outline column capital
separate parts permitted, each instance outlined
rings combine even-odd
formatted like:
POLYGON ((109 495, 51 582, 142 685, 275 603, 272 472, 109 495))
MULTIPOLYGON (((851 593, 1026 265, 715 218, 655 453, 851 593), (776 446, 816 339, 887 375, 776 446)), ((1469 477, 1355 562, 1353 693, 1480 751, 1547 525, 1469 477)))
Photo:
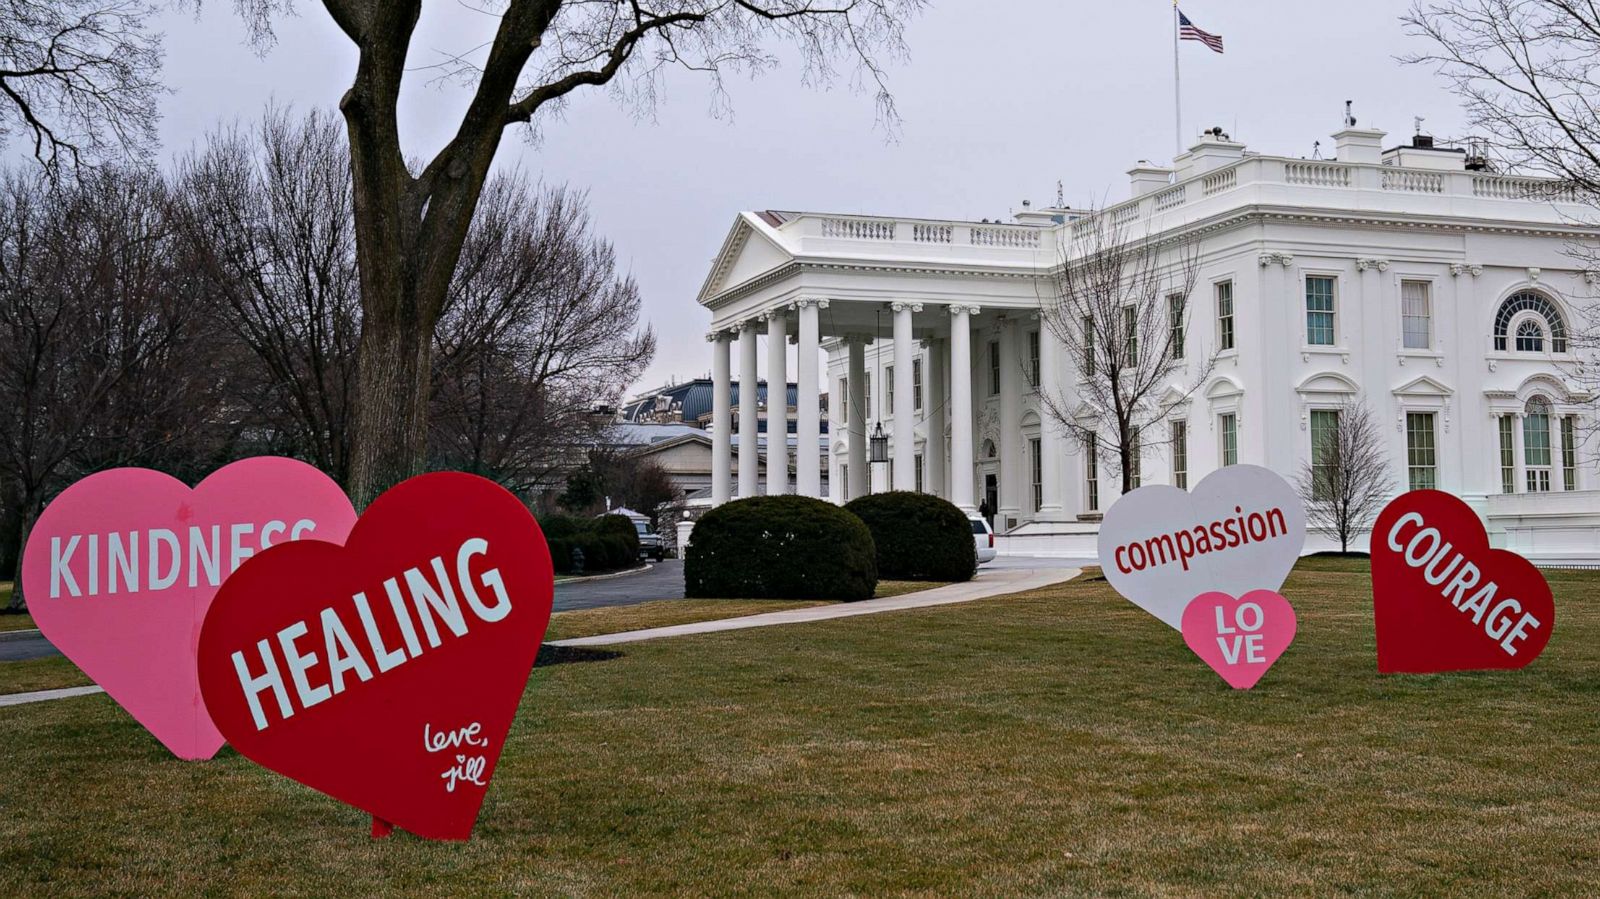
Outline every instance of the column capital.
POLYGON ((890 308, 897 313, 908 309, 914 313, 920 313, 923 309, 922 303, 915 303, 904 301, 895 301, 890 303, 890 308))
POLYGON ((791 308, 798 309, 802 309, 808 306, 814 305, 819 309, 827 309, 830 301, 826 298, 808 297, 801 297, 794 300, 791 304, 791 308))
POLYGON ((1291 253, 1273 252, 1264 252, 1259 255, 1258 262, 1261 267, 1266 267, 1273 264, 1278 264, 1284 267, 1288 267, 1293 264, 1295 257, 1291 253))
POLYGON ((1377 258, 1363 258, 1357 259, 1356 264, 1358 271, 1364 272, 1370 269, 1375 269, 1380 272, 1386 272, 1390 265, 1389 260, 1377 258))
POLYGON ((975 315, 980 314, 981 310, 980 306, 973 304, 947 304, 946 308, 948 313, 952 315, 964 314, 975 315))
POLYGON ((705 336, 706 341, 713 343, 721 341, 729 341, 735 338, 736 332, 730 329, 720 329, 707 332, 705 336))
POLYGON ((738 324, 740 332, 756 332, 764 322, 764 316, 760 315, 756 315, 744 320, 738 324))
POLYGON ((786 308, 781 306, 770 309, 758 314, 756 318, 762 321, 769 322, 774 320, 787 321, 787 312, 786 308))

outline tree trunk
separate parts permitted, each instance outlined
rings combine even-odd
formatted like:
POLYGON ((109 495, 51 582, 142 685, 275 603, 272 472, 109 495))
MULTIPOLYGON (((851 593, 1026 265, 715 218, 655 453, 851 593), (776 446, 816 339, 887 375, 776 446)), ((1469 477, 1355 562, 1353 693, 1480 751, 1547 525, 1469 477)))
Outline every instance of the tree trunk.
POLYGON ((427 446, 427 410, 430 387, 433 322, 420 320, 414 302, 400 296, 397 302, 381 303, 367 302, 359 348, 357 394, 349 489, 356 508, 362 509, 387 488, 424 470, 427 446))

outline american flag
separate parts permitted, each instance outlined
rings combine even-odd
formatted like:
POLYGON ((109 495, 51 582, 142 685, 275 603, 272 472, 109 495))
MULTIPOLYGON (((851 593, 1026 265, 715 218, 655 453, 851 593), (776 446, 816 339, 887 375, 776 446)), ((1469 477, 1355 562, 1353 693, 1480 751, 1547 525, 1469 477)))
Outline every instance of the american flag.
POLYGON ((1180 39, 1198 41, 1203 43, 1218 54, 1224 53, 1223 40, 1220 35, 1214 35, 1203 30, 1194 25, 1180 10, 1178 14, 1179 22, 1180 39))

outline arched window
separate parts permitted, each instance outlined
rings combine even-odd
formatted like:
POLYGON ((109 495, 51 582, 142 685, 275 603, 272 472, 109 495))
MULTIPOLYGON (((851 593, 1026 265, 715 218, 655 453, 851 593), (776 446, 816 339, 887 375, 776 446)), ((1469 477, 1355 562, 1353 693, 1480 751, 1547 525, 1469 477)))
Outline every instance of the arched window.
POLYGON ((1515 335, 1515 347, 1518 352, 1542 352, 1544 348, 1544 329, 1536 318, 1524 318, 1517 327, 1515 335))
POLYGON ((1551 488, 1552 447, 1551 442, 1551 406, 1548 400, 1541 396, 1534 396, 1527 401, 1523 423, 1524 431, 1524 453, 1527 492, 1548 492, 1551 488))
POLYGON ((1549 339, 1549 350, 1554 353, 1566 353, 1567 336, 1564 320, 1555 304, 1542 294, 1531 291, 1521 291, 1506 299, 1497 312, 1494 323, 1493 335, 1495 351, 1508 350, 1508 333, 1513 320, 1521 318, 1516 329, 1517 351, 1543 352, 1546 334, 1549 339))
POLYGON ((994 441, 985 439, 981 449, 983 459, 993 459, 998 455, 994 441))

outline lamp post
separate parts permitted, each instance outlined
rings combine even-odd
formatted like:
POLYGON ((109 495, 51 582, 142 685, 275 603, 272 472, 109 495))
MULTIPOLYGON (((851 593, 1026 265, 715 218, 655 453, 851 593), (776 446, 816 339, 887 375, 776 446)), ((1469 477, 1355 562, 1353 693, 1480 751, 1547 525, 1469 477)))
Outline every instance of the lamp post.
POLYGON ((869 440, 869 461, 874 464, 887 463, 888 459, 888 438, 884 433, 881 421, 876 424, 875 429, 869 440))

